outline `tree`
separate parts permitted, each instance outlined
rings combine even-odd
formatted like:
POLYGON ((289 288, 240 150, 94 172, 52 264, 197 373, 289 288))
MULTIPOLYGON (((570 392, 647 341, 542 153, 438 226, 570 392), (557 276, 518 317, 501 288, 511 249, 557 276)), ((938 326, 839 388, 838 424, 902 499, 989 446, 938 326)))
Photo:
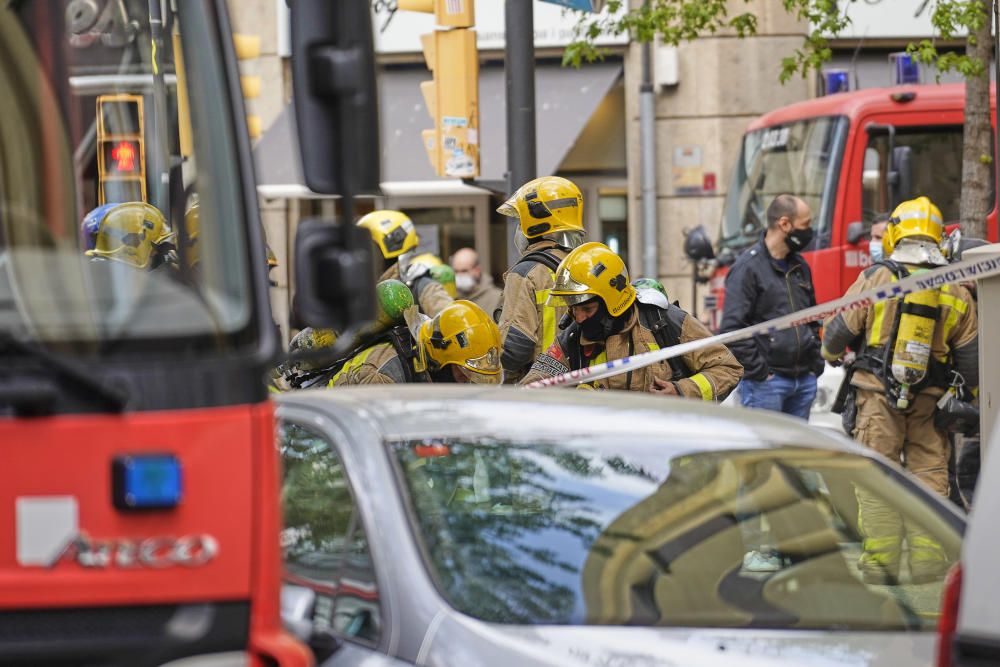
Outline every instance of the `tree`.
MULTIPOLYGON (((992 135, 990 128, 989 74, 987 70, 992 46, 990 23, 991 0, 927 0, 933 3, 932 23, 938 34, 935 38, 909 44, 906 50, 924 64, 936 66, 939 72, 958 71, 967 80, 963 162, 963 186, 960 210, 963 233, 976 237, 985 237, 985 218, 992 205, 991 195, 992 135), (936 39, 950 40, 964 31, 968 33, 965 54, 937 50, 936 39)), ((724 30, 733 30, 741 38, 753 36, 757 30, 757 17, 753 10, 756 0, 646 0, 641 6, 620 13, 625 0, 607 0, 608 11, 601 14, 581 14, 576 29, 576 39, 565 49, 563 64, 576 66, 602 58, 604 52, 593 43, 602 34, 629 34, 634 41, 647 42, 658 36, 663 43, 673 46, 724 30), (745 6, 747 11, 729 13, 732 8, 745 6)), ((784 83, 797 73, 804 77, 812 70, 817 70, 833 56, 829 40, 842 32, 851 22, 845 10, 853 0, 781 0, 784 10, 810 26, 810 32, 804 36, 802 46, 783 58, 779 80, 784 83)))

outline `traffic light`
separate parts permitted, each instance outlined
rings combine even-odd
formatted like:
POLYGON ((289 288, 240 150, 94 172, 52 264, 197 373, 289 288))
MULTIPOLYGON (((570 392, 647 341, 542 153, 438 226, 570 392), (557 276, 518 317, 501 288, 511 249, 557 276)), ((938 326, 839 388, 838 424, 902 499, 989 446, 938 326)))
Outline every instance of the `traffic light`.
POLYGON ((434 13, 437 25, 447 27, 421 36, 425 58, 434 78, 421 84, 421 90, 435 127, 421 133, 432 166, 438 176, 454 178, 476 178, 479 174, 479 129, 478 80, 479 70, 475 31, 469 28, 474 25, 474 0, 399 0, 398 9, 434 13))
MULTIPOLYGON (((248 61, 259 57, 261 40, 259 35, 232 33, 238 61, 248 61)), ((256 75, 240 74, 240 81, 244 100, 256 99, 261 93, 261 78, 256 75)), ((262 130, 261 119, 259 115, 251 113, 247 113, 246 117, 249 135, 252 140, 260 137, 262 130)))
POLYGON ((139 201, 147 202, 145 168, 143 99, 142 95, 118 94, 98 95, 97 106, 98 172, 99 176, 98 199, 100 204, 139 201))

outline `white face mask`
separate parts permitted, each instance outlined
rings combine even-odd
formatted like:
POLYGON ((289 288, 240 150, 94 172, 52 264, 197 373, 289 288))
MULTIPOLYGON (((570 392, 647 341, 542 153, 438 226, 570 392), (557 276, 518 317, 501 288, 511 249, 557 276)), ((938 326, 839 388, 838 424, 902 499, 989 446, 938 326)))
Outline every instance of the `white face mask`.
POLYGON ((881 239, 871 239, 869 245, 869 253, 873 264, 883 259, 883 247, 881 239))
POLYGON ((472 291, 476 285, 476 279, 470 273, 455 273, 455 279, 456 289, 460 292, 467 293, 472 291))

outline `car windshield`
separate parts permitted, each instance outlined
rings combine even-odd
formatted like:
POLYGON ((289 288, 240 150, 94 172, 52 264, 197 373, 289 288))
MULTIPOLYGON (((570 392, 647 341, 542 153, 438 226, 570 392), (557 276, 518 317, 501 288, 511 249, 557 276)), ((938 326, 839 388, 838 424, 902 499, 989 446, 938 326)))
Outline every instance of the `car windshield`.
POLYGON ((248 331, 252 313, 246 223, 233 118, 220 48, 219 25, 212 2, 197 0, 172 3, 126 0, 99 2, 7 2, 0 9, 0 224, 0 336, 57 348, 62 352, 96 355, 137 348, 146 353, 160 345, 232 346, 236 333, 248 331))
POLYGON ((740 248, 753 242, 766 225, 766 209, 775 196, 785 193, 797 195, 811 207, 816 238, 812 247, 821 248, 829 245, 837 176, 846 138, 848 122, 845 117, 822 117, 763 128, 746 133, 726 196, 720 242, 723 247, 740 248))
POLYGON ((457 610, 486 621, 510 624, 753 627, 801 629, 934 630, 939 609, 941 582, 911 583, 903 570, 895 584, 866 583, 858 567, 862 539, 857 494, 867 494, 903 526, 934 541, 952 561, 958 558, 961 526, 903 477, 877 461, 854 453, 802 448, 699 452, 695 443, 683 455, 673 446, 666 453, 662 442, 627 440, 529 443, 464 438, 390 443, 405 479, 414 526, 439 589, 457 610))

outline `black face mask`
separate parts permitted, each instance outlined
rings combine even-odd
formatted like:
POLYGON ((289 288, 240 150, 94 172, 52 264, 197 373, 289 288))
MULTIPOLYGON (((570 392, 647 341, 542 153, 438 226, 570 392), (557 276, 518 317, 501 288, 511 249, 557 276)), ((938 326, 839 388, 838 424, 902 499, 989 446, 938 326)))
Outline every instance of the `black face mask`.
POLYGON ((604 302, 600 300, 598 311, 593 315, 579 324, 581 334, 588 340, 594 342, 601 342, 622 330, 629 315, 630 309, 618 317, 612 317, 608 311, 604 302))
POLYGON ((814 233, 811 227, 804 229, 792 229, 786 238, 786 243, 789 249, 793 252, 800 252, 806 248, 813 238, 814 233))

